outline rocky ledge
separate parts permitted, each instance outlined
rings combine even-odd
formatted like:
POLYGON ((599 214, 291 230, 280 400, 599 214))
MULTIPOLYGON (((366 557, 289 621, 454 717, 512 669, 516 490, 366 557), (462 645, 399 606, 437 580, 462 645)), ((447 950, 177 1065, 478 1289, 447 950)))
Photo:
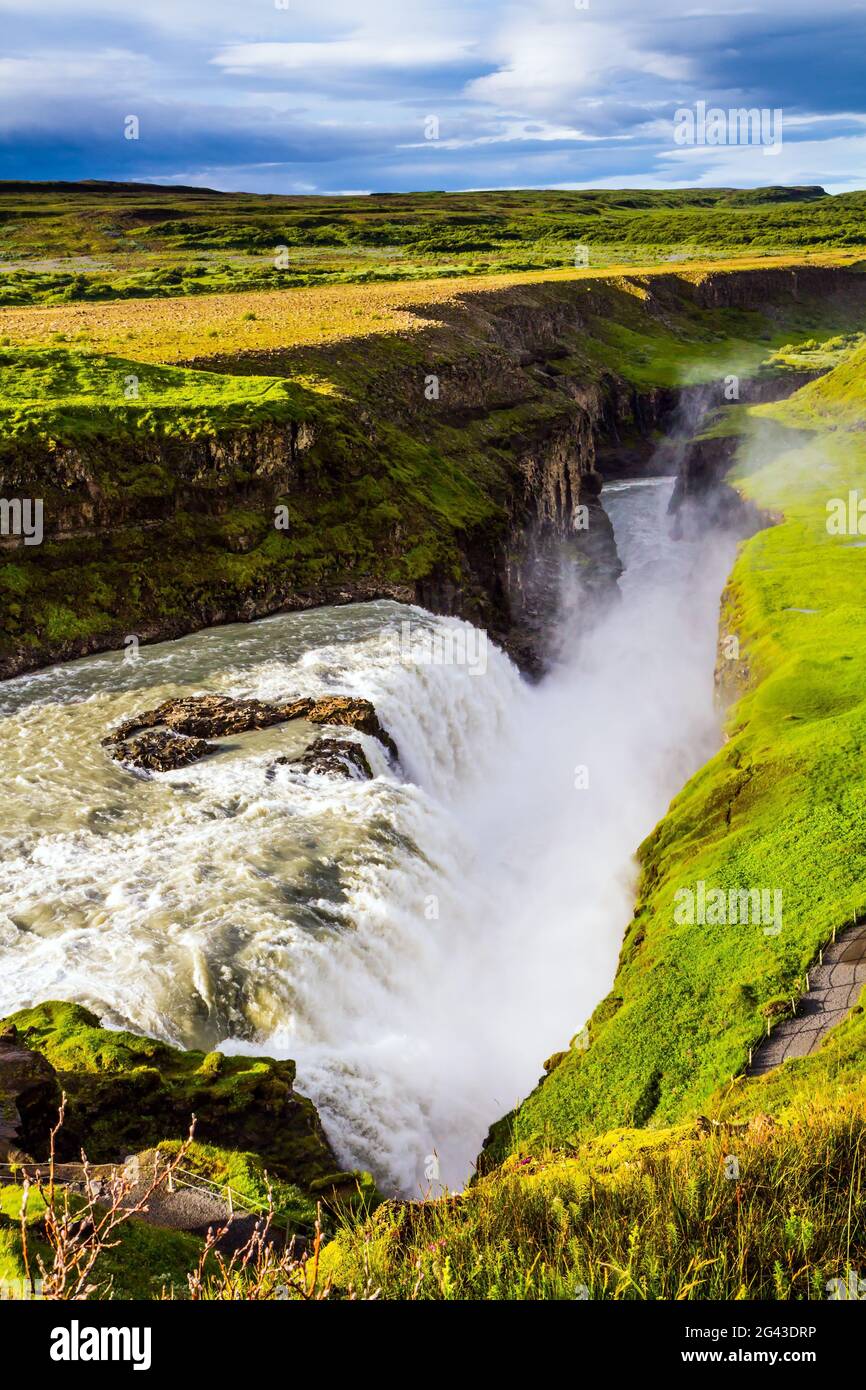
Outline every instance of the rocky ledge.
POLYGON ((311 1101, 294 1090, 295 1064, 290 1060, 183 1051, 151 1038, 102 1028, 96 1015, 77 1005, 54 1001, 18 1012, 0 1024, 0 1112, 6 1116, 8 1142, 40 1161, 47 1155, 50 1126, 56 1124, 61 1090, 67 1095, 66 1120, 59 1140, 58 1158, 74 1162, 83 1147, 94 1163, 111 1163, 165 1140, 183 1140, 195 1113, 197 1139, 259 1154, 273 1174, 303 1186, 340 1168, 311 1101))
MULTIPOLYGON (((165 771, 184 766, 220 749, 218 744, 207 741, 298 719, 312 723, 350 727, 379 740, 393 759, 399 755, 395 741, 383 727, 370 700, 351 696, 300 697, 281 704, 216 695, 173 698, 150 710, 126 720, 101 741, 112 757, 125 765, 149 771, 165 771)), ((298 760, 279 759, 280 762, 309 760, 309 770, 323 770, 315 765, 324 759, 335 765, 337 748, 341 760, 349 759, 355 768, 366 776, 373 776, 360 746, 318 738, 298 760), (357 753, 345 751, 356 747, 357 753)))
MULTIPOLYGON (((311 1234, 320 1202, 325 1212, 346 1211, 357 1201, 369 1210, 380 1200, 370 1173, 341 1169, 312 1102, 295 1089, 295 1062, 264 1057, 183 1051, 151 1038, 101 1027, 97 1016, 78 1005, 53 1000, 0 1020, 0 1163, 16 1165, 19 1177, 32 1166, 43 1171, 63 1094, 66 1099, 64 1123, 56 1130, 57 1183, 71 1191, 96 1190, 119 1169, 134 1189, 158 1155, 174 1155, 187 1138, 194 1115, 196 1140, 184 1158, 187 1178, 207 1185, 207 1220, 202 1217, 203 1186, 181 1184, 176 1193, 161 1193, 144 1217, 149 1223, 204 1234, 204 1226, 221 1224, 228 1215, 221 1194, 230 1181, 240 1198, 253 1197, 252 1213, 273 1197, 282 1233, 311 1234), (91 1166, 86 1175, 80 1162, 83 1152, 91 1166)), ((245 1240, 254 1218, 241 1217, 235 1229, 245 1240)))

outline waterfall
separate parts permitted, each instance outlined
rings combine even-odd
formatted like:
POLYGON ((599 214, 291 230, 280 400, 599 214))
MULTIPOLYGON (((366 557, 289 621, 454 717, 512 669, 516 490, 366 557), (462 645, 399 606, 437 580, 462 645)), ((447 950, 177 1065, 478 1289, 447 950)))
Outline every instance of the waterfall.
POLYGON ((489 1126, 535 1085, 545 1057, 566 1045, 610 987, 637 880, 633 852, 686 778, 718 744, 711 683, 718 597, 733 551, 728 541, 670 544, 664 512, 671 480, 612 484, 603 495, 626 567, 621 600, 578 642, 564 613, 556 668, 536 686, 525 683, 507 656, 462 623, 385 602, 274 617, 144 648, 136 667, 112 652, 10 682, 4 687, 0 742, 6 813, 0 876, 0 1013, 53 997, 89 1004, 109 1026, 124 1026, 177 1043, 296 1057, 299 1089, 313 1097, 342 1163, 372 1169, 383 1189, 416 1195, 433 1184, 463 1185, 489 1126), (391 766, 376 740, 362 739, 375 774, 373 781, 334 781, 272 765, 276 754, 300 752, 311 732, 290 724, 231 739, 220 755, 153 779, 135 777, 105 758, 99 738, 121 719, 170 695, 208 690, 264 699, 335 690, 369 697, 400 748, 400 766, 391 766))

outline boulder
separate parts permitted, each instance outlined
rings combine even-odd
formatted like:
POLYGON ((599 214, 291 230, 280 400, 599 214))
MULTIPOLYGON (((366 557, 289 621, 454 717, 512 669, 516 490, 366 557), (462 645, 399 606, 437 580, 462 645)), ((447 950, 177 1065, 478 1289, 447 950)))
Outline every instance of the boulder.
POLYGON ((155 708, 125 721, 103 741, 106 745, 125 741, 144 730, 164 727, 178 734, 205 739, 232 735, 307 716, 315 703, 310 697, 279 704, 214 695, 171 698, 155 708))
POLYGON ((342 726, 349 726, 378 739, 395 759, 398 755, 397 747, 393 739, 382 726, 371 702, 363 698, 343 696, 328 696, 316 700, 306 717, 310 722, 342 726))

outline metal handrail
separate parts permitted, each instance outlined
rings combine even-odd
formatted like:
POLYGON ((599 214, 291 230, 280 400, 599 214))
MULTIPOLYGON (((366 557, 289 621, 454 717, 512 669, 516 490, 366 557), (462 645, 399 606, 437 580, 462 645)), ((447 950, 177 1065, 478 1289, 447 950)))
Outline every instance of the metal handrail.
MULTIPOLYGON (((234 1216, 236 1209, 246 1215, 257 1216, 270 1214, 270 1209, 266 1203, 258 1202, 238 1192, 229 1184, 223 1186, 189 1170, 176 1168, 169 1173, 169 1191, 174 1191, 174 1184, 210 1196, 216 1196, 227 1201, 230 1216, 234 1216)), ((15 1175, 30 1167, 41 1167, 41 1165, 21 1163, 13 1164, 0 1163, 0 1183, 17 1181, 15 1175)), ((274 1210, 272 1214, 275 1220, 284 1220, 287 1230, 291 1219, 289 1213, 274 1210)), ((80 1169, 82 1176, 86 1170, 84 1164, 64 1163, 55 1166, 80 1169)), ((98 1165, 120 1168, 124 1165, 98 1165)))

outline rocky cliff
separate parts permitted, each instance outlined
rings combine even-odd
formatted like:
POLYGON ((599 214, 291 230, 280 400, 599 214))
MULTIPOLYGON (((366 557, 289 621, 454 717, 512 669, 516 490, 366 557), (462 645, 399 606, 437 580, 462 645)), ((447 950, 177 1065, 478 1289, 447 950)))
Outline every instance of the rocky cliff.
POLYGON ((619 568, 611 529, 598 497, 604 475, 674 470, 657 441, 696 390, 718 394, 732 340, 756 367, 755 344, 859 311, 866 278, 849 269, 804 268, 549 282, 469 294, 429 312, 426 329, 316 348, 220 356, 187 364, 213 373, 291 378, 297 388, 296 419, 177 435, 164 418, 155 424, 113 415, 111 425, 58 423, 23 440, 0 440, 0 495, 44 498, 44 541, 32 547, 7 534, 0 543, 0 677, 123 643, 131 634, 143 642, 286 609, 387 597, 466 617, 485 628, 531 670, 541 666, 563 566, 579 576, 587 602, 612 591, 619 568))

